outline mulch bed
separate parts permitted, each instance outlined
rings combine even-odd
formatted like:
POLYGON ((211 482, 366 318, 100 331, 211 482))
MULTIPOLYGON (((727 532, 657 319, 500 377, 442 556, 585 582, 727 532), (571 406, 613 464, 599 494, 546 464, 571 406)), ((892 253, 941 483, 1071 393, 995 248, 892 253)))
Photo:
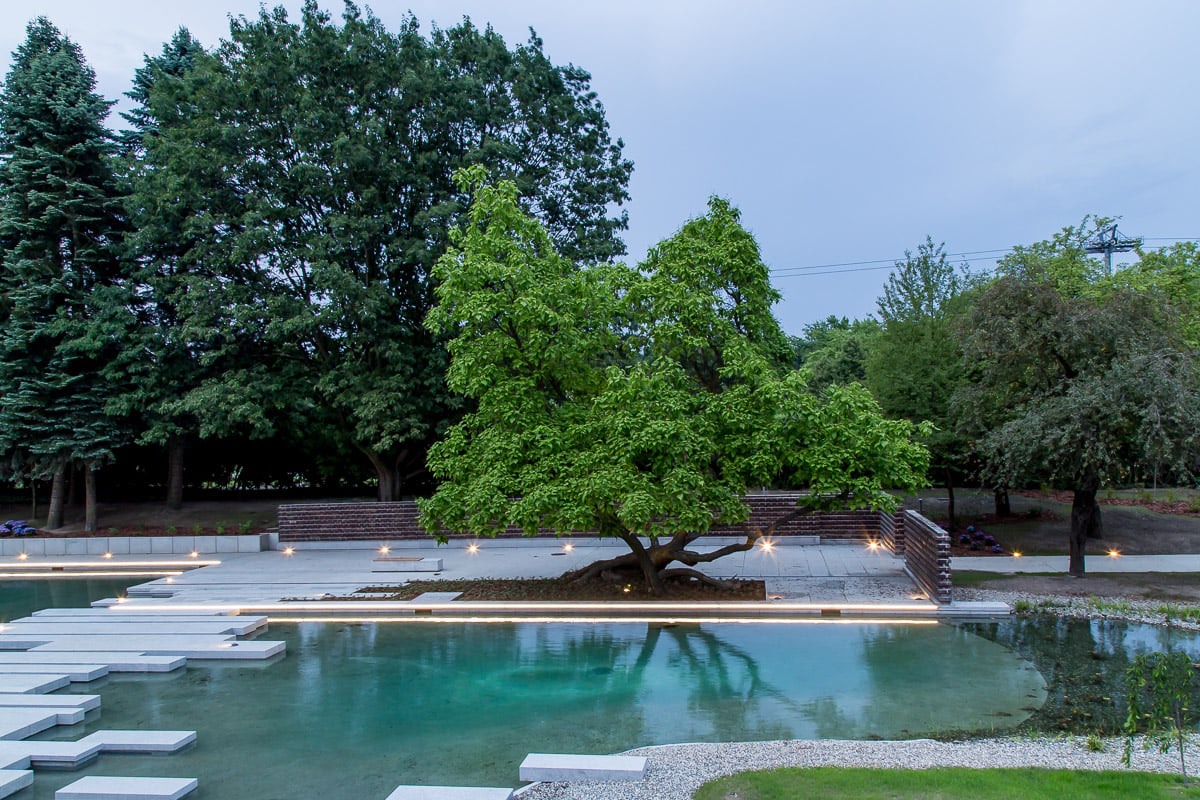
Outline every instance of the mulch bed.
MULTIPOLYGON (((648 592, 640 581, 622 584, 598 580, 582 582, 559 577, 539 579, 416 580, 399 586, 371 586, 360 590, 380 600, 410 600, 425 592, 463 592, 458 600, 499 601, 659 601, 699 600, 710 601, 761 601, 766 599, 765 584, 762 580, 732 580, 730 590, 693 582, 667 582, 667 596, 656 597, 648 592)), ((361 600, 361 596, 339 599, 361 600)))

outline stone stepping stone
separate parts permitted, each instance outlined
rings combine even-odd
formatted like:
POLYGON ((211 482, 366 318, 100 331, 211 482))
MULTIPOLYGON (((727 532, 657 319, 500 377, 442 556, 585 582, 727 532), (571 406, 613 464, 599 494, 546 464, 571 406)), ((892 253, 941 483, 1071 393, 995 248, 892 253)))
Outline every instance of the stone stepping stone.
POLYGON ((139 618, 118 620, 85 618, 81 619, 51 619, 39 618, 5 624, 3 630, 5 635, 52 636, 121 634, 156 634, 167 635, 190 634, 207 634, 244 636, 265 627, 265 618, 249 618, 230 617, 222 619, 188 621, 157 618, 139 618))
POLYGON ((437 604, 450 602, 461 596, 462 592, 424 592, 408 602, 413 605, 432 604, 437 604))
POLYGON ((86 712, 82 709, 71 709, 67 708, 53 709, 19 708, 0 708, 0 740, 21 740, 61 724, 76 724, 83 721, 86 712))
POLYGON ((43 673, 56 671, 60 665, 101 664, 107 667, 110 672, 144 673, 149 672, 169 672, 186 666, 187 658, 180 656, 143 655, 135 652, 118 653, 105 651, 59 652, 7 651, 0 650, 0 672, 5 665, 40 665, 43 673))
POLYGON ((197 789, 198 779, 192 778, 131 777, 87 776, 72 783, 55 792, 55 800, 179 800, 197 789))
POLYGON ((73 709, 77 708, 86 711, 96 710, 101 704, 101 696, 96 694, 78 695, 70 694, 66 695, 52 694, 47 695, 29 694, 0 694, 0 709, 11 707, 24 708, 56 709, 61 708, 73 709))
POLYGON ((404 785, 397 787, 385 800, 511 800, 513 793, 512 789, 502 788, 428 786, 404 785))
MULTIPOLYGON (((110 670, 106 665, 96 664, 77 664, 75 665, 56 665, 54 669, 68 677, 71 682, 90 682, 105 677, 110 670)), ((0 664, 0 675, 46 674, 47 670, 46 665, 32 664, 0 664)))
POLYGON ((23 789, 28 787, 33 783, 34 773, 29 770, 0 770, 0 798, 5 798, 23 789))
POLYGON ((42 673, 23 675, 0 675, 0 693, 14 693, 41 694, 51 692, 65 687, 71 682, 67 675, 52 672, 48 670, 42 673))
POLYGON ((99 744, 102 753, 168 753, 175 752, 193 743, 196 739, 196 731, 136 730, 100 730, 82 738, 78 742, 86 745, 99 744))
POLYGON ((531 753, 525 758, 519 769, 519 776, 522 781, 566 782, 575 781, 634 781, 643 779, 646 763, 646 757, 630 756, 568 754, 549 754, 531 753))
MULTIPOLYGON (((51 639, 45 637, 29 642, 27 637, 19 643, 28 645, 30 651, 39 653, 99 651, 130 652, 146 655, 172 655, 198 659, 266 659, 283 652, 286 646, 284 642, 259 640, 235 641, 230 637, 214 635, 161 635, 116 634, 109 636, 70 635, 51 639)), ((20 640, 0 633, 0 648, 12 648, 12 643, 20 640)))

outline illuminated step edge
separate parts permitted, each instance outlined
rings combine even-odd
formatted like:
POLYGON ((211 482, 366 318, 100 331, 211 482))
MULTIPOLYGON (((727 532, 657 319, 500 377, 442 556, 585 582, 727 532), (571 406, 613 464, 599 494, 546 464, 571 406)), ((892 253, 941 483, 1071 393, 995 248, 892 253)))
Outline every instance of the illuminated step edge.
POLYGON ((88 776, 71 783, 55 792, 55 800, 178 800, 195 791, 198 785, 198 779, 192 778, 136 777, 88 776))

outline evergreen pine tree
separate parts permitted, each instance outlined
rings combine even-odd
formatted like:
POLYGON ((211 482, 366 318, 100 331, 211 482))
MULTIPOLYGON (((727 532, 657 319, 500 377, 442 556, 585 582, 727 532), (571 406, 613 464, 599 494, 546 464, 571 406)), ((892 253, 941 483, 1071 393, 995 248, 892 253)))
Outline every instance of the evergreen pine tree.
POLYGON ((102 123, 112 105, 95 92, 95 76, 78 47, 43 16, 28 24, 26 40, 16 51, 0 97, 0 294, 0 444, 15 475, 29 479, 54 478, 47 528, 62 525, 63 482, 68 468, 83 468, 86 482, 86 527, 95 529, 95 470, 109 460, 123 433, 106 408, 110 388, 102 369, 122 347, 127 314, 126 287, 116 255, 122 224, 112 164, 112 138, 102 123))

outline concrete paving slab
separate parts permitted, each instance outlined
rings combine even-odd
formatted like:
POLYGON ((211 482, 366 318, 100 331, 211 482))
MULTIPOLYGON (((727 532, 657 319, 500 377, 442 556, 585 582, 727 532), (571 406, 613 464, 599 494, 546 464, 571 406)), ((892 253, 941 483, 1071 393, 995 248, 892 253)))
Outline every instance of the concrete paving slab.
POLYGON ((30 770, 21 769, 19 770, 0 770, 0 798, 8 797, 25 788, 29 787, 33 783, 34 773, 30 770))
POLYGON ((196 731, 142 730, 99 730, 77 741, 86 746, 98 745, 102 753, 173 753, 195 742, 197 736, 196 731))
POLYGON ((21 740, 61 724, 75 724, 83 721, 85 712, 81 709, 37 709, 8 707, 0 709, 0 740, 21 740))
MULTIPOLYGON (((168 655, 202 659, 266 659, 283 652, 285 648, 285 642, 256 640, 236 641, 230 637, 195 635, 133 635, 92 636, 78 635, 65 636, 49 641, 34 642, 30 650, 37 653, 98 651, 131 652, 146 655, 168 655)), ((6 646, 9 641, 4 634, 0 634, 0 647, 6 646)))
POLYGON ((55 708, 80 709, 87 711, 98 709, 101 704, 101 695, 89 694, 49 694, 45 695, 31 694, 0 694, 0 708, 12 707, 54 709, 55 708))
POLYGON ((0 693, 42 694, 66 687, 71 682, 67 675, 47 672, 42 674, 16 675, 0 675, 0 693))
POLYGON ((76 621, 64 620, 50 620, 16 621, 4 624, 0 629, 0 638, 7 636, 45 636, 98 635, 109 634, 132 635, 159 635, 204 634, 245 636, 266 626, 265 617, 232 617, 216 618, 210 621, 184 621, 164 620, 160 617, 155 619, 114 621, 86 619, 76 621))
POLYGON ((144 655, 137 652, 115 652, 103 650, 93 651, 61 652, 18 651, 0 651, 0 671, 6 665, 26 664, 43 666, 42 673, 57 673, 59 665, 102 664, 111 672, 133 673, 168 672, 185 667, 187 660, 184 656, 144 655))
POLYGON ((514 794, 512 789, 506 788, 463 787, 457 786, 425 786, 403 785, 397 787, 385 800, 511 800, 514 794))
MULTIPOLYGON (((68 676, 70 682, 90 682, 104 677, 109 674, 109 669, 106 665, 96 664, 77 664, 75 665, 56 665, 54 670, 68 676)), ((0 664, 0 675, 43 674, 47 672, 45 665, 31 664, 0 664)))
MULTIPOLYGON (((1200 572, 1200 554, 1134 555, 1121 555, 1116 557, 1095 554, 1085 556, 1085 569, 1088 574, 1113 573, 1194 572, 1200 572)), ((1006 556, 980 557, 956 557, 951 559, 951 570, 994 572, 1008 574, 1036 572, 1063 573, 1067 572, 1069 559, 1066 555, 1056 556, 1023 556, 1018 557, 1006 556)))
POLYGON ((193 778, 87 776, 72 783, 55 792, 55 800, 178 800, 195 791, 198 786, 198 780, 193 778))
POLYGON ((640 781, 644 775, 647 758, 638 756, 530 753, 523 761, 519 768, 519 776, 522 781, 568 782, 573 781, 640 781))

